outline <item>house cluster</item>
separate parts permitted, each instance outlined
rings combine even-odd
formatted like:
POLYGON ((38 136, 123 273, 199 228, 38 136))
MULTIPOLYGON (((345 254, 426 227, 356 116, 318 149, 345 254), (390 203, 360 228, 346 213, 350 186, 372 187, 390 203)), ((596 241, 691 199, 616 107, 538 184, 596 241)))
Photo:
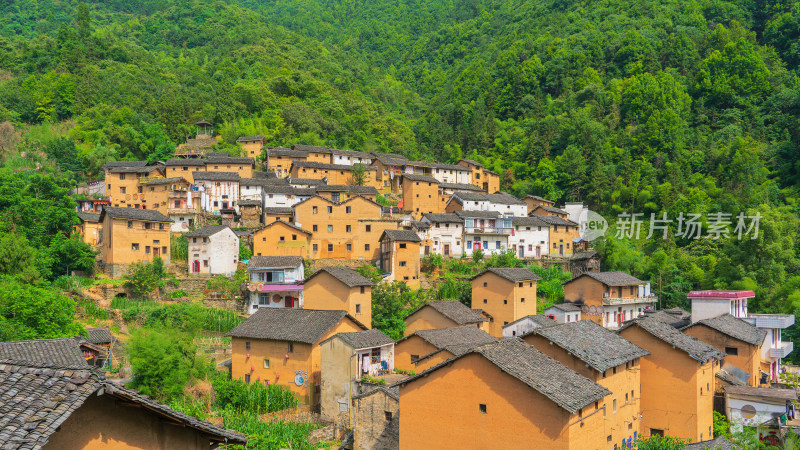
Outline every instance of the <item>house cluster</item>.
POLYGON ((676 308, 656 311, 649 283, 620 272, 587 272, 564 283, 565 302, 543 309, 537 306, 537 275, 525 268, 491 268, 471 278, 471 305, 449 300, 427 303, 405 317, 405 335, 397 342, 371 326, 371 281, 344 267, 320 269, 302 283, 302 259, 297 257, 254 257, 251 268, 251 296, 248 306, 249 318, 228 334, 232 337, 231 376, 245 381, 286 386, 305 403, 319 408, 323 418, 351 431, 351 448, 447 448, 517 446, 522 435, 532 448, 625 449, 641 436, 668 435, 699 443, 713 439, 713 410, 723 412, 738 426, 758 427, 762 436, 780 439, 785 431, 785 419, 797 397, 794 391, 773 386, 781 371, 781 359, 793 350, 790 342, 781 341, 781 330, 794 323, 794 316, 749 314, 746 301, 755 295, 750 291, 703 291, 689 293, 693 313, 676 308))
POLYGON ((377 265, 393 280, 405 281, 412 286, 419 285, 420 257, 432 254, 455 257, 515 251, 519 258, 570 257, 583 247, 573 203, 556 209, 553 202, 533 195, 520 199, 499 190, 499 177, 474 160, 460 160, 456 165, 407 160, 402 155, 361 152, 303 145, 286 148, 264 147, 264 136, 240 137, 242 158, 211 151, 210 123, 199 122, 197 139, 190 139, 175 151, 177 157, 161 162, 135 161, 113 161, 105 164, 104 199, 79 200, 79 224, 74 227, 86 242, 101 250, 100 267, 111 276, 122 274, 129 264, 159 257, 167 264, 171 264, 171 235, 183 233, 191 241, 186 270, 191 274, 230 274, 236 271, 240 236, 231 227, 247 229, 248 240, 252 237, 254 256, 295 256, 308 259, 356 260, 377 265), (397 206, 389 207, 376 203, 383 194, 400 199, 397 206), (257 157, 262 163, 263 172, 256 170, 257 157))

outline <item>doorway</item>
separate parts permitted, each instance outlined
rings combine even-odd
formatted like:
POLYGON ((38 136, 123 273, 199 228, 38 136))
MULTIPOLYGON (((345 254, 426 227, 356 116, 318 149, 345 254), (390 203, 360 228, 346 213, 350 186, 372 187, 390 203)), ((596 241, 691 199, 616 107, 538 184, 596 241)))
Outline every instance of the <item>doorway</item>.
POLYGON ((448 244, 444 244, 444 256, 449 256, 450 254, 450 245, 448 244))
POLYGON ((524 249, 525 249, 524 245, 520 245, 519 248, 518 256, 521 258, 524 258, 524 249))

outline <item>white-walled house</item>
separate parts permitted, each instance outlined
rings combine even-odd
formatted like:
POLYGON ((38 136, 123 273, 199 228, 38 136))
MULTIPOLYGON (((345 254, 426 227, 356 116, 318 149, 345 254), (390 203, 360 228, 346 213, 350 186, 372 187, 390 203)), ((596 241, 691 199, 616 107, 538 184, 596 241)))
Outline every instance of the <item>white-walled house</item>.
POLYGON ((464 247, 463 251, 465 255, 471 256, 475 250, 480 250, 486 255, 504 253, 508 248, 508 241, 509 237, 512 233, 511 217, 502 217, 495 211, 467 211, 459 210, 454 213, 464 220, 464 235, 463 243, 464 247))
POLYGON ((442 183, 472 184, 472 170, 466 167, 457 165, 424 162, 418 161, 404 163, 403 170, 404 174, 415 174, 431 176, 442 183))
POLYGON ((189 274, 225 275, 229 276, 235 273, 238 265, 239 247, 239 238, 229 226, 217 225, 206 226, 185 235, 188 241, 188 258, 189 274))
POLYGON ((431 252, 445 256, 460 257, 463 252, 463 244, 462 246, 464 220, 456 214, 437 214, 425 213, 419 221, 430 226, 427 230, 427 236, 430 240, 431 244, 431 252))
POLYGON ((296 256, 253 256, 248 265, 249 281, 246 288, 249 294, 246 309, 246 314, 252 314, 260 308, 303 308, 304 272, 303 258, 296 256))
POLYGON ((267 185, 263 187, 263 202, 264 208, 284 208, 291 207, 315 195, 316 192, 314 188, 296 188, 289 185, 267 185))
POLYGON ((733 432, 742 431, 743 426, 758 427, 787 413, 789 404, 796 402, 798 397, 795 389, 789 389, 758 387, 754 387, 743 385, 730 385, 725 387, 725 409, 733 432))
POLYGON ((363 152, 335 149, 331 149, 331 164, 343 165, 347 165, 351 166, 359 163, 365 165, 371 165, 373 160, 373 155, 363 152))
POLYGON ((550 225, 536 216, 529 217, 513 217, 511 220, 514 232, 509 238, 509 247, 515 249, 518 258, 540 258, 549 254, 549 235, 550 225))
POLYGON ((573 303, 562 303, 560 304, 555 304, 544 310, 544 315, 560 324, 581 321, 581 307, 573 303))
POLYGON ((206 172, 198 171, 193 174, 195 185, 201 193, 201 204, 203 211, 209 212, 213 214, 219 214, 220 210, 235 209, 239 198, 239 174, 235 172, 206 172))
POLYGON ((524 217, 528 216, 528 207, 526 203, 510 194, 501 192, 502 193, 490 194, 481 192, 465 191, 456 191, 451 197, 446 207, 446 210, 455 210, 460 209, 466 211, 494 211, 504 217, 524 217), (454 202, 460 207, 449 205, 454 202))
POLYGON ((503 326, 502 333, 504 338, 513 337, 520 337, 530 333, 536 329, 558 325, 555 321, 544 315, 541 314, 537 315, 529 315, 503 326))

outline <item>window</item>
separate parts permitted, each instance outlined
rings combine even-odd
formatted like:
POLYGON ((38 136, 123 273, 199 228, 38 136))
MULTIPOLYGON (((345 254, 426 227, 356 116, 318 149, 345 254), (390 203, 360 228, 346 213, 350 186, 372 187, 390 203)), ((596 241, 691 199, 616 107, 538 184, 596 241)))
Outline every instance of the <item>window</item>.
POLYGON ((245 344, 245 348, 246 350, 250 350, 251 348, 251 343, 250 341, 246 341, 245 344))
POLYGON ((349 214, 351 213, 351 208, 352 207, 348 206, 346 208, 346 213, 349 214))
POLYGON ((607 438, 607 442, 611 442, 612 440, 612 435, 608 435, 607 438))
POLYGON ((328 252, 333 252, 333 244, 328 244, 327 248, 328 250, 328 252))
POLYGON ((523 283, 520 282, 518 286, 521 288, 523 287, 523 283))
POLYGON ((332 211, 332 206, 327 206, 327 213, 330 214, 334 211, 332 211))
POLYGON ((629 400, 629 396, 627 392, 625 395, 625 402, 627 403, 629 400))
POLYGON ((349 233, 351 232, 351 225, 346 225, 346 232, 349 233))
POLYGON ((126 192, 126 188, 124 187, 120 187, 120 190, 121 194, 125 194, 126 192))
POLYGON ((159 230, 163 230, 164 229, 164 225, 163 223, 159 223, 159 230))
POLYGON ((295 234, 292 235, 292 240, 295 241, 297 240, 297 235, 295 234))
POLYGON ((738 348, 736 347, 725 347, 725 351, 727 355, 736 356, 738 356, 738 348))
POLYGON ((399 266, 402 267, 406 267, 407 265, 406 261, 399 261, 399 266))
POLYGON ((133 228, 133 221, 128 221, 127 223, 127 227, 129 228, 133 228))
POLYGON ((486 283, 485 281, 483 284, 483 287, 487 287, 488 285, 487 281, 486 283))
POLYGON ((145 246, 145 252, 146 254, 150 254, 150 246, 145 246))
POLYGON ((356 304, 355 307, 356 314, 361 314, 361 306, 360 304, 356 304))
POLYGON ((312 214, 317 214, 318 212, 318 207, 316 206, 312 206, 312 214))
POLYGON ((285 237, 284 236, 280 236, 279 239, 281 241, 285 241, 285 237))
POLYGON ((385 410, 384 415, 386 421, 391 421, 392 419, 392 412, 388 411, 386 411, 385 410))
POLYGON ((487 408, 486 404, 479 404, 479 412, 482 414, 487 414, 487 408))
POLYGON ((333 225, 328 225, 327 230, 328 228, 328 232, 333 232, 333 225))
POLYGON ((319 251, 318 250, 318 244, 313 244, 312 246, 312 250, 315 252, 319 251))
POLYGON ((349 251, 347 252, 352 251, 352 244, 348 243, 347 245, 346 243, 346 250, 349 251))
POLYGON ((651 428, 650 431, 650 435, 653 436, 655 435, 664 437, 664 430, 662 429, 657 429, 651 428))
POLYGON ((617 410, 617 400, 615 399, 613 399, 613 409, 612 409, 615 414, 617 410))
POLYGON ((268 369, 270 368, 270 360, 268 358, 264 358, 263 363, 263 368, 268 369))
POLYGON ((244 380, 246 383, 250 383, 250 381, 251 375, 249 374, 245 374, 244 379, 244 380))
POLYGON ((369 251, 370 249, 370 244, 365 244, 365 251, 369 251))
POLYGON ((399 246, 400 249, 404 249, 407 248, 407 244, 403 243, 400 243, 399 246))
POLYGON ((315 232, 319 231, 318 230, 318 225, 313 225, 312 227, 312 231, 315 232))
POLYGON ((293 343, 291 342, 289 342, 287 346, 287 352, 292 353, 293 351, 293 343))
POLYGON ((521 303, 524 303, 525 302, 525 298, 521 298, 521 303))
POLYGON ((139 244, 137 243, 132 243, 132 250, 134 251, 138 251, 139 249, 139 244))
POLYGON ((505 304, 507 304, 507 299, 504 299, 503 302, 505 304))
POLYGON ((419 355, 412 354, 411 356, 410 354, 411 361, 413 362, 419 359, 419 355))
POLYGON ((484 304, 487 304, 488 302, 487 298, 486 300, 485 298, 483 301, 484 304))
POLYGON ((371 225, 366 225, 365 227, 365 231, 367 232, 371 232, 371 225))
POLYGON ((616 368, 615 366, 612 370, 612 374, 616 374, 616 368))
POLYGON ((362 286, 360 288, 360 293, 363 294, 365 293, 365 288, 366 287, 362 286))
POLYGON ((208 267, 209 265, 208 260, 203 260, 203 263, 204 267, 208 267))

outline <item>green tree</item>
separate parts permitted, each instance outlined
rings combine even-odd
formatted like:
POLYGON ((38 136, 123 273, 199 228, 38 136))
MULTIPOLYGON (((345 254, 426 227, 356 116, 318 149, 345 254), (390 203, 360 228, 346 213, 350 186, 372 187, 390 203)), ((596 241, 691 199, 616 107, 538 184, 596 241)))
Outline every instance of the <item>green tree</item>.
POLYGON ((669 436, 663 436, 653 435, 647 438, 637 440, 634 445, 633 448, 637 450, 682 450, 689 441, 669 436))
POLYGON ((372 327, 380 330, 391 338, 396 340, 402 338, 405 327, 404 318, 412 311, 424 303, 418 291, 411 290, 404 282, 394 282, 390 283, 381 283, 373 287, 372 292, 372 327))
POLYGON ((176 398, 182 394, 185 387, 192 378, 200 375, 206 367, 197 356, 197 350, 190 335, 170 329, 140 329, 133 334, 128 342, 127 349, 133 377, 129 385, 145 394, 161 401, 168 401, 176 398))
POLYGON ((164 268, 163 261, 159 256, 155 256, 151 262, 136 262, 131 264, 123 277, 126 286, 135 296, 140 298, 159 297, 162 290, 166 285, 166 272, 164 268))
POLYGON ((366 168, 364 164, 360 163, 357 163, 352 166, 351 173, 351 184, 357 186, 363 186, 366 181, 366 168))
POLYGON ((51 242, 49 248, 49 255, 53 262, 51 268, 52 276, 55 277, 63 275, 68 275, 73 271, 77 271, 91 274, 94 270, 96 252, 77 235, 67 237, 62 234, 58 234, 51 242))
POLYGON ((75 336, 85 334, 83 327, 74 322, 75 314, 75 302, 54 289, 36 286, 8 277, 2 277, 0 281, 0 340, 11 340, 42 339, 75 336))

